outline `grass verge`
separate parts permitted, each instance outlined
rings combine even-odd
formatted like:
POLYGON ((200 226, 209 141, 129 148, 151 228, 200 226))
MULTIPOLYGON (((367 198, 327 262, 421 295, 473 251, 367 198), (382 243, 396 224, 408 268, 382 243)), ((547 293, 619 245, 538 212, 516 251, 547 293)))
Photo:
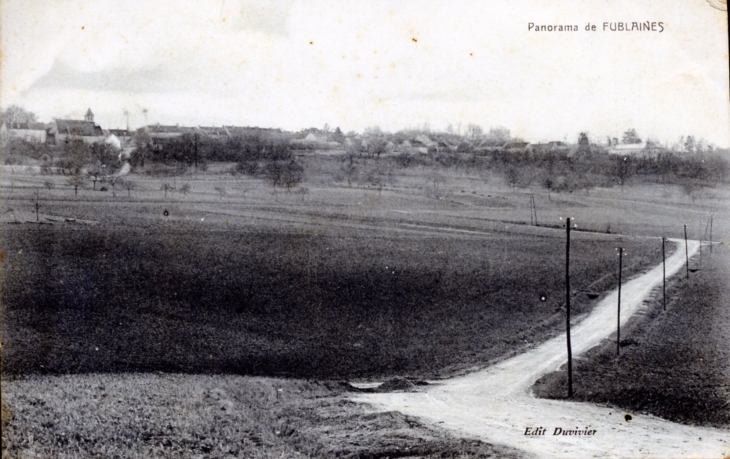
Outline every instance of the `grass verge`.
MULTIPOLYGON (((620 358, 616 357, 616 334, 574 362, 574 400, 613 405, 628 411, 650 414, 669 420, 688 424, 724 427, 730 426, 730 310, 730 286, 727 281, 730 277, 730 256, 727 245, 714 246, 712 255, 708 257, 708 247, 703 248, 702 266, 687 279, 683 276, 673 280, 667 292, 668 300, 666 313, 662 311, 661 291, 650 301, 646 314, 635 316, 622 331, 620 358)), ((564 399, 567 385, 566 371, 562 369, 539 379, 533 388, 536 397, 564 399)))

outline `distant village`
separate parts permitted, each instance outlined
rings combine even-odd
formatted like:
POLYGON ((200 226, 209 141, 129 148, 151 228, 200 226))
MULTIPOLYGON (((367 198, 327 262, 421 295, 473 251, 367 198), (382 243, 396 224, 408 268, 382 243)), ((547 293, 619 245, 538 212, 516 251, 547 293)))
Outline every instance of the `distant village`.
MULTIPOLYGON (((423 173, 436 176, 447 170, 501 178, 510 188, 540 186, 549 192, 571 192, 601 186, 623 186, 633 183, 658 183, 679 185, 689 196, 730 178, 730 152, 689 135, 680 137, 672 146, 641 137, 634 128, 628 128, 617 137, 591 138, 587 132, 576 133, 575 138, 532 143, 512 136, 506 127, 492 127, 486 130, 475 124, 449 126, 441 131, 431 130, 428 125, 391 133, 372 126, 360 133, 326 125, 293 132, 279 129, 244 126, 188 126, 151 124, 135 129, 108 129, 96 123, 92 109, 86 109, 84 119, 55 119, 49 123, 38 123, 34 114, 15 105, 1 112, 0 141, 0 168, 14 174, 22 170, 67 176, 76 193, 88 181, 114 183, 119 177, 130 173, 154 177, 177 176, 201 172, 247 176, 268 181, 274 187, 293 188, 317 174, 324 174, 327 180, 349 185, 381 188, 406 168, 418 166, 423 173), (327 163, 327 172, 314 164, 327 163)), ((439 197, 439 177, 431 186, 434 197, 439 197)))
POLYGON ((432 132, 427 129, 402 130, 394 134, 381 131, 377 128, 366 129, 362 134, 351 132, 345 134, 338 128, 330 131, 329 127, 305 129, 297 133, 285 132, 280 129, 236 126, 188 126, 151 124, 133 131, 129 129, 107 129, 95 123, 93 111, 89 107, 83 120, 65 119, 54 119, 51 123, 3 121, 0 130, 0 139, 7 140, 13 138, 42 144, 57 145, 75 139, 88 144, 104 143, 123 149, 139 146, 141 137, 146 145, 154 149, 161 149, 168 141, 190 135, 201 138, 222 140, 244 136, 274 136, 287 139, 293 149, 342 150, 354 144, 364 149, 372 148, 372 142, 380 142, 378 154, 391 154, 404 153, 419 154, 456 152, 482 154, 499 151, 513 153, 552 152, 569 155, 577 151, 582 140, 590 143, 591 148, 610 154, 643 157, 655 157, 665 151, 712 151, 715 147, 689 137, 680 139, 679 144, 670 148, 657 142, 641 140, 633 129, 627 130, 621 138, 589 139, 581 133, 574 143, 558 140, 541 143, 532 143, 512 138, 508 129, 502 127, 492 128, 485 133, 479 126, 469 124, 463 133, 450 128, 443 132, 432 132))

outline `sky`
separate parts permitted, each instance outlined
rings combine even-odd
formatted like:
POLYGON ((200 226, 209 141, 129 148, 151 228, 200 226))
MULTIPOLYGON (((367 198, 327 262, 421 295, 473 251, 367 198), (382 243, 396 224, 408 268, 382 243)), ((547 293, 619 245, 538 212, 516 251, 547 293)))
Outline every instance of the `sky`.
POLYGON ((19 104, 48 122, 55 118, 82 119, 88 107, 103 128, 125 127, 128 117, 131 128, 153 123, 191 125, 248 125, 292 130, 329 125, 349 132, 376 125, 388 131, 425 126, 438 130, 475 123, 485 128, 504 126, 528 141, 566 140, 574 143, 582 130, 598 142, 634 127, 641 137, 674 143, 681 135, 694 135, 722 147, 730 147, 730 104, 728 66, 727 17, 719 0, 631 1, 627 0, 515 1, 393 1, 130 0, 4 0, 0 5, 2 21, 1 105, 19 104), (604 32, 603 22, 663 22, 663 32, 604 32), (578 26, 578 32, 528 31, 528 24, 578 26), (585 31, 588 23, 596 25, 596 31, 585 31))

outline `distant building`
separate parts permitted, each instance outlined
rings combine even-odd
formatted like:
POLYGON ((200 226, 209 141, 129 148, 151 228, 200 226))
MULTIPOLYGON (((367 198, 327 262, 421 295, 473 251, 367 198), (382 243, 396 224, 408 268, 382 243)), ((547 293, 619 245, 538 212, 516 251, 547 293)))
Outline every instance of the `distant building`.
POLYGON ((546 143, 542 143, 532 144, 532 148, 534 152, 541 153, 551 153, 568 154, 571 149, 570 145, 562 141, 551 141, 546 143))
POLYGON ((108 132, 109 136, 114 135, 120 142, 122 148, 128 146, 131 142, 132 137, 130 132, 126 129, 109 129, 108 132))
POLYGON ((50 132, 53 135, 55 143, 66 142, 73 139, 82 140, 86 144, 105 142, 106 136, 102 128, 94 123, 94 115, 90 108, 87 111, 83 120, 55 119, 50 132))
POLYGON ((3 122, 0 128, 0 137, 4 142, 11 138, 18 138, 26 141, 40 143, 46 143, 48 136, 47 127, 42 123, 9 123, 3 122))
POLYGON ((503 147, 505 151, 512 153, 517 153, 528 152, 532 151, 532 147, 529 142, 521 141, 512 141, 506 143, 503 147))
POLYGON ((607 149, 608 154, 641 157, 655 157, 661 152, 665 151, 665 149, 653 143, 642 142, 635 144, 614 144, 607 149))
POLYGON ((159 123, 155 125, 148 125, 143 128, 153 141, 156 139, 167 139, 179 137, 187 133, 194 133, 196 128, 192 127, 187 127, 176 125, 160 125, 159 123))

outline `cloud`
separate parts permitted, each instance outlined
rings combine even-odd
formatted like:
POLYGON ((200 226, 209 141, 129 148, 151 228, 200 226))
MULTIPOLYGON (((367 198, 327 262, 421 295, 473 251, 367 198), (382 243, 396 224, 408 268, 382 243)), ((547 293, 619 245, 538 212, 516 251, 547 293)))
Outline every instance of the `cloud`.
POLYGON ((245 30, 261 32, 266 34, 288 36, 288 21, 292 4, 291 0, 270 1, 262 0, 250 0, 230 1, 224 3, 224 19, 231 15, 234 26, 237 30, 245 30))
POLYGON ((33 91, 51 89, 81 89, 91 91, 112 91, 132 93, 157 92, 168 92, 184 89, 175 85, 174 73, 163 67, 156 67, 135 69, 123 68, 112 68, 95 71, 83 71, 72 67, 60 60, 56 60, 48 72, 33 83, 23 94, 26 95, 33 91))

